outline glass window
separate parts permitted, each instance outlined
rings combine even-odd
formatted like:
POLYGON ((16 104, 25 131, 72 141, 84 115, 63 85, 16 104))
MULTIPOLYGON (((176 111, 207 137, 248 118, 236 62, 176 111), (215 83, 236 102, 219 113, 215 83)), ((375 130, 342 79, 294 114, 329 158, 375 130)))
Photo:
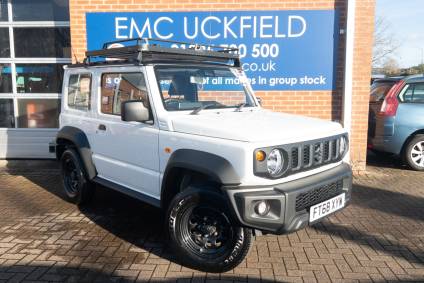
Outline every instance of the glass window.
POLYGON ((145 107, 149 108, 148 94, 144 77, 142 73, 111 73, 107 74, 103 74, 101 88, 101 112, 107 114, 120 115, 121 111, 121 103, 128 100, 139 100, 144 101, 145 107))
POLYGON ((68 92, 67 103, 69 107, 80 110, 84 110, 86 111, 90 109, 91 91, 91 74, 77 74, 69 76, 68 92))
POLYGON ((59 99, 18 99, 18 128, 58 128, 59 104, 59 99))
POLYGON ((10 57, 10 51, 9 36, 9 32, 8 28, 0 28, 0 57, 4 58, 6 57, 10 57))
POLYGON ((13 20, 16 21, 69 21, 69 0, 12 0, 13 20))
POLYGON ((419 103, 424 103, 424 83, 418 83, 414 85, 414 90, 412 98, 412 102, 419 103))
POLYGON ((68 27, 54 28, 14 28, 14 34, 15 56, 18 57, 43 57, 66 58, 70 58, 71 54, 70 47, 70 30, 68 27))
POLYGON ((11 69, 10 64, 1 64, 0 62, 0 93, 11 93, 12 91, 12 86, 11 69))
POLYGON ((379 83, 377 82, 373 84, 371 88, 370 98, 370 102, 374 102, 383 101, 385 97, 390 90, 394 85, 397 82, 389 82, 379 83))
POLYGON ((8 21, 8 13, 7 0, 0 0, 0 21, 8 21))
POLYGON ((14 128, 14 114, 13 99, 0 99, 0 128, 14 128))
POLYGON ((158 67, 155 69, 157 78, 165 108, 169 111, 203 109, 205 108, 212 109, 238 107, 240 105, 247 107, 252 107, 256 105, 248 89, 248 82, 246 77, 235 68, 211 67, 175 67, 167 66, 165 67, 158 67))
POLYGON ((409 84, 405 86, 400 95, 400 98, 402 102, 411 103, 424 103, 424 83, 416 83, 414 84, 409 84))
POLYGON ((62 84, 63 74, 63 64, 16 64, 16 84, 18 93, 60 93, 62 84))

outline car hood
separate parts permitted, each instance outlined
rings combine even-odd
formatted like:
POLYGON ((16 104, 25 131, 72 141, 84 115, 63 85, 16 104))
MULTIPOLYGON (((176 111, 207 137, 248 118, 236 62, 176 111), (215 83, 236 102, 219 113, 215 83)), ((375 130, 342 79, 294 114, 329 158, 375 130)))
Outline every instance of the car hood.
POLYGON ((266 110, 255 110, 251 111, 245 110, 241 112, 232 111, 230 112, 203 111, 196 115, 175 115, 171 120, 174 131, 184 133, 248 142, 256 142, 276 140, 296 140, 311 139, 328 135, 341 133, 342 128, 339 123, 313 118, 284 113, 273 112, 266 110))

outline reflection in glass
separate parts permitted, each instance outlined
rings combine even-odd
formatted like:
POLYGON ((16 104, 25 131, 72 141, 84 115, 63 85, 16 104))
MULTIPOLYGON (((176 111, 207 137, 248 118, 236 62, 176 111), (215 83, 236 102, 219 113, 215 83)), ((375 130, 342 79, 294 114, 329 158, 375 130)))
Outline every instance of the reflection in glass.
POLYGON ((69 0, 12 0, 13 18, 14 21, 69 21, 69 0))
POLYGON ((10 64, 1 64, 0 62, 0 93, 11 93, 12 91, 12 86, 11 69, 10 64))
POLYGON ((0 28, 0 57, 4 58, 6 57, 10 57, 10 51, 9 36, 9 32, 8 28, 0 28))
POLYGON ((70 49, 70 29, 66 27, 60 28, 14 28, 15 57, 45 57, 66 58, 70 58, 71 54, 70 49))
POLYGON ((18 93, 61 93, 61 88, 63 76, 63 64, 16 64, 16 85, 18 93))
POLYGON ((18 99, 18 128, 58 128, 59 104, 59 100, 55 99, 18 99))
POLYGON ((121 115, 121 103, 130 100, 140 100, 144 102, 144 106, 149 109, 150 108, 145 80, 142 73, 111 73, 102 75, 101 96, 101 109, 102 113, 116 115, 121 115))
POLYGON ((13 99, 0 99, 0 128, 14 128, 14 114, 13 99))
POLYGON ((68 103, 68 107, 71 108, 86 111, 90 110, 91 88, 91 74, 76 74, 69 77, 68 90, 68 95, 67 99, 68 103))
POLYGON ((0 0, 0 21, 8 21, 8 15, 7 0, 0 0))

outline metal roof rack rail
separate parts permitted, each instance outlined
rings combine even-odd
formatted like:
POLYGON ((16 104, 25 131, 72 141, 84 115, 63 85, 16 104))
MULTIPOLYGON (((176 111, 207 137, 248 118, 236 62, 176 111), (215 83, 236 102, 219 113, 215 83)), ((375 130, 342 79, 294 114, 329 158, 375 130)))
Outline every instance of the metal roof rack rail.
POLYGON ((216 45, 206 45, 175 41, 166 40, 151 38, 133 38, 129 39, 114 41, 104 43, 102 49, 86 52, 86 57, 83 64, 88 65, 98 63, 95 58, 109 59, 108 63, 116 63, 116 61, 121 61, 138 64, 143 63, 178 61, 205 62, 240 67, 239 51, 238 48, 234 48, 216 45), (161 46, 160 43, 163 43, 185 47, 186 48, 180 48, 161 46))

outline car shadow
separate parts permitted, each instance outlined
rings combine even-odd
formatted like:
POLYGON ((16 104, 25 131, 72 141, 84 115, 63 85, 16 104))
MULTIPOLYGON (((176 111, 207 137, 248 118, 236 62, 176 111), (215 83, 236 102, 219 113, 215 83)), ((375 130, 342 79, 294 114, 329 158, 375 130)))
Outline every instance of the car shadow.
MULTIPOLYGON (((164 227, 164 213, 158 209, 123 194, 98 185, 93 199, 90 204, 79 208, 80 212, 95 224, 118 238, 160 258, 177 264, 181 264, 167 246, 167 240, 164 227)), ((417 221, 424 221, 424 198, 394 191, 389 191, 384 189, 359 185, 354 185, 352 204, 357 207, 376 211, 417 221)), ((318 231, 333 236, 341 237, 345 240, 352 241, 359 245, 366 246, 385 254, 406 259, 410 262, 424 263, 424 253, 420 250, 415 250, 410 247, 397 242, 395 248, 381 244, 387 241, 374 234, 361 231, 352 225, 343 225, 326 221, 313 227, 318 231)), ((47 192, 65 200, 65 196, 62 187, 61 180, 58 170, 53 168, 45 171, 39 168, 34 170, 12 171, 9 173, 24 177, 47 192)), ((22 210, 28 209, 25 214, 34 214, 34 207, 41 206, 25 194, 21 195, 17 195, 8 197, 22 198, 22 210)), ((110 275, 98 270, 89 270, 74 282, 95 281, 91 276, 101 279, 110 275), (83 276, 88 276, 89 280, 85 280, 83 276)), ((59 273, 76 272, 73 268, 67 268, 55 267, 59 273)), ((44 209, 40 207, 38 213, 48 212, 48 208, 44 209)), ((8 267, 0 265, 0 270, 8 267)), ((176 282, 174 279, 164 282, 176 282)), ((101 280, 97 282, 109 282, 106 280, 101 280)), ((72 274, 68 276, 80 276, 72 274)), ((118 281, 126 278, 122 277, 118 281)), ((203 278, 199 278, 201 283, 203 278)))
POLYGON ((369 209, 388 214, 416 221, 424 221, 424 197, 416 196, 391 190, 360 185, 353 185, 353 198, 352 203, 357 206, 367 209, 369 209))
MULTIPOLYGON (((79 268, 66 266, 29 264, 24 266, 20 265, 11 265, 13 266, 0 265, 0 273, 2 282, 70 282, 68 283, 93 282, 105 283, 112 282, 166 282, 164 283, 173 282, 215 282, 219 281, 232 282, 242 282, 240 277, 223 274, 213 277, 214 281, 210 281, 207 275, 182 276, 165 278, 151 278, 151 272, 142 271, 128 272, 128 276, 117 275, 114 269, 115 265, 110 265, 106 268, 102 269, 90 268, 79 268)), ((247 280, 242 280, 245 282, 256 282, 271 283, 276 281, 251 277, 247 280)))
POLYGON ((397 169, 406 170, 410 170, 408 166, 401 160, 401 158, 395 155, 386 153, 376 153, 369 150, 367 152, 367 166, 386 168, 397 169))
MULTIPOLYGON (((403 260, 409 264, 424 267, 424 252, 419 248, 414 248, 405 244, 401 244, 402 240, 397 238, 389 240, 371 232, 369 233, 359 230, 353 225, 333 223, 327 220, 313 225, 313 229, 318 232, 338 238, 343 240, 345 244, 353 243, 363 249, 361 250, 367 250, 366 254, 373 260, 385 260, 379 256, 386 256, 388 255, 403 260)), ((418 281, 420 282, 424 282, 424 276, 418 281)))

